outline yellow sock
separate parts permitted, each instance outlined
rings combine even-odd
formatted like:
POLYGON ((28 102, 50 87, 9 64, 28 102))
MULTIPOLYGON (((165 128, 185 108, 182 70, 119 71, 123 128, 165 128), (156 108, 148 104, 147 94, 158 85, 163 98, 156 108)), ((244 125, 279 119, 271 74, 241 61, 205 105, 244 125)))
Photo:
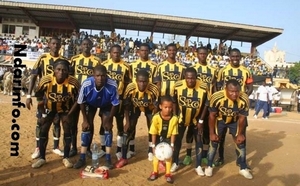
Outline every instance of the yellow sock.
POLYGON ((158 173, 158 169, 159 161, 154 155, 153 160, 153 172, 154 172, 158 173))
POLYGON ((170 169, 171 171, 172 158, 169 159, 165 161, 166 163, 166 174, 171 174, 170 169))

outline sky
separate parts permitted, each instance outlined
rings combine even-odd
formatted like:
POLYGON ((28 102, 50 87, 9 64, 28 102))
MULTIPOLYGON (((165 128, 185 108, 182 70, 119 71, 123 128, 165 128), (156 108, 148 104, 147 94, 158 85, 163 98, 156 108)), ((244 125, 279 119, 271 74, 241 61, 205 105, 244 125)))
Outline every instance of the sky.
MULTIPOLYGON (((44 3, 51 4, 77 6, 100 8, 118 10, 131 11, 149 13, 188 17, 220 21, 270 27, 284 29, 283 33, 275 38, 261 45, 257 48, 262 58, 263 58, 265 51, 271 50, 276 43, 278 49, 285 51, 285 60, 288 62, 293 62, 300 61, 300 13, 299 9, 300 5, 300 0, 291 0, 287 1, 277 0, 253 0, 243 1, 231 0, 215 1, 193 0, 186 1, 174 0, 154 0, 150 1, 134 0, 97 1, 93 0, 76 1, 60 0, 52 0, 51 2, 44 0, 35 0, 25 1, 19 0, 19 2, 44 3)), ((250 52, 250 43, 233 42, 232 46, 238 48, 243 52, 250 52)), ((137 31, 128 32, 127 30, 127 37, 137 38, 137 31)), ((162 35, 154 34, 154 42, 162 41, 162 35)), ((140 36, 145 38, 151 34, 148 33, 140 33, 140 36)), ((175 37, 183 44, 184 40, 184 37, 175 37)), ((203 44, 207 44, 208 40, 204 38, 200 38, 203 44)), ((126 34, 124 30, 115 30, 122 35, 126 34)), ((211 44, 213 45, 219 41, 217 40, 210 40, 211 44)), ((171 36, 165 36, 165 40, 171 41, 171 36)), ((227 45, 230 43, 228 40, 227 45)))

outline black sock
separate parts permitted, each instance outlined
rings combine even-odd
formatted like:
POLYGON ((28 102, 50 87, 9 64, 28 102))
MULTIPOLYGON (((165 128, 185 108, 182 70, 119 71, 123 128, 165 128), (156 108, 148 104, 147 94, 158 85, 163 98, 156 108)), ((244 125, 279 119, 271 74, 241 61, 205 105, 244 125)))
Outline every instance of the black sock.
POLYGON ((65 136, 64 137, 64 158, 69 158, 70 147, 71 143, 71 137, 68 137, 71 135, 67 135, 65 136))
POLYGON ((203 150, 202 153, 202 158, 207 158, 207 155, 208 151, 207 150, 203 150))
POLYGON ((122 157, 123 159, 127 159, 127 147, 128 149, 127 145, 123 145, 122 152, 122 157))
MULTIPOLYGON (((130 145, 129 147, 130 151, 135 152, 135 145, 130 145)), ((151 151, 152 153, 152 149, 151 147, 151 151)))
POLYGON ((40 137, 39 150, 40 148, 40 158, 45 160, 45 155, 46 147, 48 142, 48 138, 46 137, 40 137))
POLYGON ((117 154, 119 151, 120 153, 122 148, 117 146, 117 154))
POLYGON ((187 156, 188 156, 192 157, 191 156, 192 149, 187 149, 187 156))
POLYGON ((39 145, 39 140, 36 140, 36 146, 38 149, 39 145))
POLYGON ((57 149, 59 146, 59 140, 54 140, 54 148, 52 149, 57 149))

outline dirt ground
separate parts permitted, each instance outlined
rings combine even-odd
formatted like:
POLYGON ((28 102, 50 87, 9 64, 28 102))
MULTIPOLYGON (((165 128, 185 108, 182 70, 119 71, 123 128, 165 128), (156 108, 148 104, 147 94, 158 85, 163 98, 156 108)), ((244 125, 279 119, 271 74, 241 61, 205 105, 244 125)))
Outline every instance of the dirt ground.
MULTIPOLYGON (((47 163, 39 169, 35 169, 31 168, 31 164, 36 160, 31 160, 31 155, 35 148, 35 126, 36 122, 35 113, 35 102, 33 110, 21 109, 21 116, 16 120, 20 126, 19 157, 10 157, 11 127, 12 113, 12 97, 0 94, 0 134, 2 141, 0 141, 0 179, 0 185, 15 186, 41 186, 45 185, 49 186, 70 185, 74 186, 79 185, 121 185, 125 186, 164 185, 168 185, 165 180, 162 172, 160 178, 152 183, 146 180, 152 170, 152 163, 147 160, 147 130, 144 116, 142 114, 137 127, 136 152, 136 156, 129 160, 129 164, 121 169, 114 169, 110 171, 110 178, 107 180, 102 180, 91 178, 82 179, 79 175, 79 170, 73 169, 67 169, 63 166, 61 158, 51 152, 53 146, 52 133, 49 134, 49 141, 47 151, 47 163)), ((249 126, 247 132, 247 158, 255 179, 248 180, 238 174, 238 168, 235 164, 235 158, 234 145, 230 136, 227 135, 225 158, 225 164, 219 168, 215 168, 213 177, 201 177, 197 176, 194 170, 194 164, 187 166, 181 166, 179 170, 174 174, 175 181, 174 185, 225 185, 236 186, 240 185, 247 186, 259 185, 264 186, 268 185, 275 186, 293 186, 300 185, 300 161, 299 157, 300 153, 300 114, 294 112, 290 112, 279 114, 272 114, 269 120, 255 119, 252 116, 254 111, 251 111, 249 119, 249 126)), ((96 131, 99 131, 99 118, 95 118, 96 131)), ((94 140, 99 143, 99 135, 94 135, 94 140)), ((184 158, 185 150, 181 150, 181 158, 184 158)), ((71 160, 74 162, 78 159, 78 155, 71 160)), ((104 163, 103 157, 99 163, 104 163)), ((25 97, 21 98, 25 104, 25 97)), ((80 144, 80 138, 78 138, 78 144, 80 144)), ((116 138, 114 137, 114 147, 116 138)), ((60 145, 62 148, 62 139, 60 145)), ((92 161, 88 159, 89 164, 92 161)), ((113 160, 116 161, 115 155, 113 160)))

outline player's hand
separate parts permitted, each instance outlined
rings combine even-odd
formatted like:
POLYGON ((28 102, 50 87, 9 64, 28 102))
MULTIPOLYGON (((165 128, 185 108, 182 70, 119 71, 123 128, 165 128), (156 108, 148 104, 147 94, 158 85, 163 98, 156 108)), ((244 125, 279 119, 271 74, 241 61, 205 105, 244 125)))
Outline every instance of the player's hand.
POLYGON ((198 134, 198 135, 202 135, 203 133, 203 124, 199 123, 197 124, 198 134))
POLYGON ((83 121, 82 126, 82 131, 88 131, 90 128, 90 126, 88 122, 87 121, 83 121))
POLYGON ((238 134, 240 135, 237 135, 236 139, 236 143, 239 144, 243 143, 245 140, 245 136, 242 134, 238 134))
POLYGON ((218 135, 214 134, 210 134, 210 140, 214 142, 220 141, 219 140, 219 139, 218 135))
POLYGON ((32 105, 34 105, 32 103, 32 99, 31 98, 27 98, 26 101, 26 106, 28 110, 30 110, 32 105))

